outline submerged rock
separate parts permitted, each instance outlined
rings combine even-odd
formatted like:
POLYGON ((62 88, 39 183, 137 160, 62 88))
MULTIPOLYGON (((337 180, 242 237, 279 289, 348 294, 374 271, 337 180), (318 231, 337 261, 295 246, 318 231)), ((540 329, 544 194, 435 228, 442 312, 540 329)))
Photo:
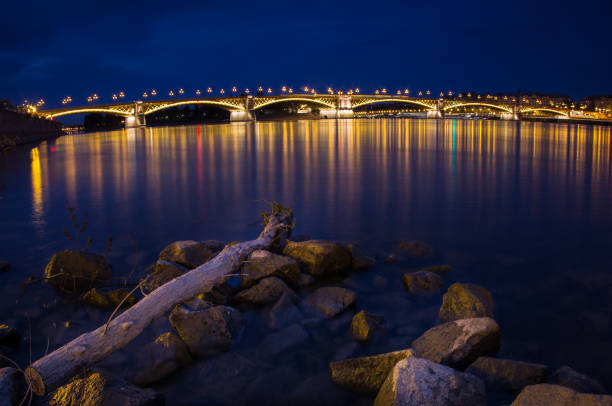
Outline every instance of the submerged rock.
POLYGON ((355 244, 348 244, 347 247, 351 253, 352 259, 352 269, 357 270, 362 270, 371 268, 376 266, 376 259, 368 255, 359 245, 355 244))
POLYGON ((540 383, 544 380, 547 369, 547 365, 536 364, 512 360, 492 358, 490 357, 480 357, 466 369, 466 372, 479 377, 484 380, 486 384, 492 387, 510 391, 519 391, 526 386, 540 383))
POLYGON ((395 365, 382 386, 374 402, 374 406, 406 406, 410 405, 429 406, 486 406, 485 385, 480 379, 469 374, 456 371, 450 368, 425 359, 415 358, 406 358, 395 365))
POLYGON ((296 280, 300 277, 300 271, 298 262, 291 258, 284 256, 275 254, 265 250, 256 250, 250 255, 248 260, 243 267, 241 272, 242 282, 242 288, 247 288, 252 286, 262 279, 273 276, 280 278, 288 282, 292 282, 296 280))
POLYGON ((178 332, 181 338, 189 348, 191 354, 198 355, 207 355, 216 351, 228 349, 232 344, 240 335, 243 325, 243 317, 239 311, 230 307, 222 306, 217 306, 202 310, 192 310, 188 309, 184 306, 177 306, 170 315, 170 323, 178 332))
POLYGON ((480 318, 462 319, 446 323, 429 329, 412 343, 416 356, 453 367, 459 369, 465 368, 479 357, 487 355, 495 355, 501 346, 501 334, 498 325, 492 318, 480 318))
POLYGON ((450 321, 462 319, 481 317, 493 317, 493 312, 494 304, 491 293, 485 288, 479 285, 473 284, 455 283, 448 288, 443 297, 443 303, 439 312, 439 319, 442 321, 450 321))
POLYGON ((378 392, 392 368, 401 360, 414 356, 413 352, 411 349, 364 357, 349 359, 329 363, 331 377, 332 381, 337 384, 354 391, 367 394, 374 395, 378 392))
POLYGON ((122 307, 130 307, 137 303, 137 299, 127 291, 123 289, 114 289, 116 290, 108 291, 107 295, 110 301, 114 306, 118 306, 123 301, 122 307))
POLYGON ((0 272, 8 271, 10 267, 10 265, 9 263, 4 261, 0 261, 0 272))
POLYGON ((598 381, 567 366, 562 366, 554 372, 554 381, 559 385, 569 388, 578 392, 585 393, 606 394, 607 392, 603 385, 598 381))
POLYGON ((430 257, 434 255, 434 249, 429 245, 423 242, 419 241, 405 241, 399 243, 398 247, 401 252, 413 258, 423 258, 430 257))
POLYGON ((404 284, 407 290, 413 295, 420 295, 432 293, 438 291, 443 287, 444 283, 443 279, 436 273, 425 271, 419 271, 412 273, 407 273, 403 275, 404 284))
POLYGON ((187 347, 180 338, 171 332, 168 332, 161 335, 153 342, 143 348, 138 352, 136 365, 137 371, 132 378, 132 382, 140 386, 146 386, 159 381, 169 376, 181 367, 187 364, 192 360, 187 347))
POLYGON ((262 279, 253 286, 245 290, 240 292, 234 296, 234 300, 247 303, 256 304, 264 304, 276 302, 284 293, 292 293, 289 287, 279 278, 273 276, 263 279, 262 279))
POLYGON ((289 241, 284 249, 283 254, 292 258, 303 264, 305 271, 314 276, 335 273, 344 271, 350 268, 352 263, 352 259, 350 251, 344 246, 336 242, 320 240, 310 240, 302 242, 289 241))
POLYGON ((372 339, 376 331, 383 329, 386 322, 386 320, 384 316, 371 313, 362 310, 353 317, 350 326, 353 337, 359 341, 367 341, 372 339))
POLYGON ((91 253, 69 250, 65 250, 54 254, 51 260, 47 265, 44 272, 46 282, 63 292, 68 293, 81 293, 91 288, 107 281, 112 277, 112 268, 104 256, 91 253))
POLYGON ((159 259, 177 263, 191 269, 195 268, 210 260, 212 258, 219 252, 217 245, 211 244, 207 244, 207 242, 201 242, 189 240, 184 241, 177 241, 172 243, 167 246, 160 252, 159 259))
POLYGON ((450 265, 440 265, 436 266, 431 266, 425 267, 420 270, 424 271, 431 272, 435 273, 439 275, 445 275, 451 273, 453 269, 450 265))
POLYGON ((13 348, 17 348, 19 345, 21 337, 19 332, 16 329, 5 324, 0 324, 0 346, 10 347, 13 348))
POLYGON ((164 260, 158 260, 152 268, 151 272, 145 279, 142 285, 143 291, 149 293, 170 281, 186 273, 189 269, 185 266, 164 260))
POLYGON ((259 346, 259 354, 264 357, 277 355, 290 348, 300 345, 309 339, 309 334, 303 327, 298 324, 294 324, 283 329, 268 335, 259 346))
POLYGON ((107 309, 113 306, 109 298, 104 294, 100 292, 95 288, 92 288, 81 296, 80 299, 81 302, 103 309, 107 309))
POLYGON ((612 396, 605 395, 580 393, 563 386, 548 384, 538 384, 525 387, 510 406, 545 406, 549 405, 554 406, 612 406, 612 396))
POLYGON ((342 312, 355 303, 358 295, 354 292, 345 288, 335 287, 320 287, 306 299, 305 304, 308 309, 312 309, 317 313, 326 318, 331 318, 342 312))
POLYGON ((285 291, 274 305, 270 311, 269 314, 268 326, 272 329, 279 329, 301 321, 304 318, 294 302, 295 295, 285 291))
POLYGON ((21 388, 18 381, 18 372, 15 368, 9 367, 0 368, 0 406, 9 406, 18 405, 21 399, 19 399, 20 395, 19 393, 21 388))
POLYGON ((116 405, 135 406, 163 406, 165 403, 163 395, 150 389, 142 389, 128 383, 106 372, 99 371, 95 371, 74 378, 67 384, 58 388, 50 397, 49 406, 75 406, 79 405, 96 406, 116 405))

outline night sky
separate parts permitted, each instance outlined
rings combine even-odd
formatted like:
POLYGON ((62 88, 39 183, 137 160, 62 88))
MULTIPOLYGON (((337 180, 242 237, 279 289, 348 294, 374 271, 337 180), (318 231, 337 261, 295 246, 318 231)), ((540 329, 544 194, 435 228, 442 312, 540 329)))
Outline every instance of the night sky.
POLYGON ((284 84, 296 88, 308 85, 324 91, 329 85, 339 90, 359 87, 365 91, 385 87, 391 91, 401 89, 442 91, 513 92, 517 90, 569 94, 578 98, 591 94, 612 94, 612 1, 421 1, 417 2, 376 0, 344 2, 326 1, 192 1, 186 0, 137 2, 128 0, 99 2, 82 1, 43 2, 3 2, 0 29, 0 97, 18 103, 43 97, 48 107, 57 106, 64 96, 72 96, 74 105, 85 104, 86 97, 95 92, 100 95, 100 102, 109 102, 112 93, 124 90, 130 100, 154 88, 161 94, 183 87, 187 95, 210 86, 216 89, 271 87, 277 90, 284 84))

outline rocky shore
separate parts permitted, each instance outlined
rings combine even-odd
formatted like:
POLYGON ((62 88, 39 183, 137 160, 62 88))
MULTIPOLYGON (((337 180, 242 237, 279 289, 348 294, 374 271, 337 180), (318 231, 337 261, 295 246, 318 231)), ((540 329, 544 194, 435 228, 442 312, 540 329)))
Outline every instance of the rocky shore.
MULTIPOLYGON (((378 314, 370 309, 351 277, 387 262, 418 260, 427 262, 434 254, 433 247, 418 241, 399 242, 381 262, 356 245, 306 238, 297 238, 267 250, 255 250, 241 264, 238 273, 229 275, 212 289, 174 307, 168 314, 156 321, 136 345, 94 366, 87 368, 45 397, 35 399, 35 404, 63 405, 139 405, 190 404, 187 395, 192 392, 206 393, 204 404, 339 404, 336 399, 325 399, 325 385, 334 385, 354 394, 361 404, 388 405, 487 405, 491 395, 498 392, 511 395, 513 406, 542 405, 612 405, 612 400, 601 383, 568 366, 551 366, 495 356, 503 345, 502 327, 495 320, 495 303, 492 293, 484 286, 455 282, 444 288, 453 278, 453 267, 433 263, 405 271, 402 279, 383 282, 403 284, 406 298, 429 298, 437 301, 437 324, 417 332, 413 340, 396 342, 389 351, 354 357, 358 347, 366 353, 373 342, 394 330, 411 329, 411 325, 396 325, 394 314, 378 314), (308 370, 311 360, 304 349, 317 345, 320 349, 349 341, 327 361, 328 372, 305 380, 294 392, 292 399, 282 397, 287 372, 276 362, 298 359, 298 370, 308 370), (274 388, 265 387, 264 382, 277 382, 274 388), (279 393, 279 398, 269 398, 271 392, 279 393), (262 381, 262 375, 273 377, 262 381)), ((165 247, 134 289, 108 287, 115 271, 103 255, 68 250, 56 253, 44 270, 44 280, 61 295, 71 297, 83 306, 99 309, 129 308, 151 292, 215 258, 228 244, 214 240, 202 241, 177 241, 165 247)), ((27 388, 20 368, 12 364, 0 369, 0 406, 17 405, 25 397, 27 388)), ((3 323, 0 327, 0 349, 17 348, 22 340, 20 332, 3 323)))
POLYGON ((22 145, 41 141, 57 137, 61 135, 61 123, 54 121, 36 117, 32 117, 16 112, 5 110, 0 110, 0 151, 12 148, 18 145, 22 145))

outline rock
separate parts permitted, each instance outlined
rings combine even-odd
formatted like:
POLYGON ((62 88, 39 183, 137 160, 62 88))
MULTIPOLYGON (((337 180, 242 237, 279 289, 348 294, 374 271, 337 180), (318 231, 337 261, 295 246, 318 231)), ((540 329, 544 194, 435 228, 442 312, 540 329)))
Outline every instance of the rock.
POLYGON ((376 266, 376 259, 368 255, 359 245, 355 244, 348 244, 347 247, 351 253, 352 259, 352 269, 357 270, 362 270, 371 268, 376 266))
POLYGON ((146 386, 159 381, 169 376, 181 367, 187 364, 192 360, 187 347, 180 338, 171 332, 168 332, 159 336, 156 340, 145 347, 138 352, 136 365, 137 371, 132 378, 132 382, 140 386, 146 386))
POLYGON ((260 345, 259 352, 264 357, 277 355, 292 347, 299 345, 308 340, 309 336, 308 332, 303 327, 298 324, 294 324, 277 332, 272 333, 267 336, 260 345))
POLYGON ((129 406, 162 406, 165 404, 163 395, 150 389, 142 389, 128 383, 106 372, 98 371, 94 371, 74 378, 67 384, 59 388, 50 396, 49 406, 75 406, 79 405, 96 406, 118 405, 129 406))
POLYGON ((414 356, 413 351, 409 349, 371 356, 356 358, 333 362, 329 364, 332 382, 357 392, 375 395, 383 384, 388 374, 399 361, 414 356))
POLYGON ((129 292, 123 289, 116 289, 108 292, 107 295, 113 306, 118 306, 125 299, 121 307, 130 307, 137 303, 137 299, 133 296, 129 294, 129 292))
POLYGON ((451 368, 423 359, 410 357, 398 362, 389 374, 381 388, 374 402, 374 406, 406 406, 410 405, 429 406, 486 406, 485 384, 479 379, 469 374, 456 371, 451 368))
POLYGON ((547 369, 547 365, 536 364, 518 361, 485 357, 480 357, 464 371, 484 380, 486 384, 492 387, 510 391, 520 391, 526 386, 540 383, 544 380, 547 369))
POLYGON ((19 332, 14 328, 4 324, 0 324, 0 346, 10 347, 13 348, 17 348, 19 345, 21 337, 19 332))
POLYGON ((314 283, 314 277, 308 274, 304 273, 300 273, 299 277, 295 280, 295 285, 302 287, 308 286, 314 283))
POLYGON ((389 254, 385 256, 384 261, 385 263, 390 264, 396 263, 403 260, 404 259, 400 256, 394 253, 389 253, 389 254))
POLYGON ((0 368, 0 406, 9 406, 18 405, 21 399, 19 399, 21 386, 18 380, 18 372, 15 368, 9 367, 4 368, 0 368))
POLYGON ((203 299, 217 305, 229 305, 232 303, 232 299, 238 290, 239 283, 232 282, 235 281, 240 282, 240 277, 230 277, 221 284, 214 286, 213 289, 200 295, 199 296, 203 299))
POLYGON ((430 257, 434 255, 434 249, 429 245, 423 242, 419 241, 403 241, 405 242, 400 242, 398 246, 402 253, 406 254, 413 258, 423 258, 430 257))
POLYGON ((296 260, 288 257, 279 255, 263 250, 256 250, 250 255, 248 260, 243 267, 241 272, 242 282, 242 288, 247 288, 253 286, 260 280, 271 276, 275 276, 288 282, 292 282, 296 280, 300 277, 300 272, 299 265, 296 260))
POLYGON ((319 314, 326 318, 331 318, 337 315, 356 302, 357 295, 356 293, 347 289, 338 287, 320 287, 306 299, 306 306, 311 309, 315 310, 319 314))
POLYGON ((10 265, 9 263, 4 261, 0 261, 0 272, 8 271, 10 269, 10 265))
POLYGON ((283 254, 292 258, 303 264, 305 271, 314 276, 341 272, 346 270, 351 267, 352 259, 350 251, 344 246, 336 242, 320 240, 308 240, 310 241, 298 242, 290 241, 284 249, 283 254))
POLYGON ((372 339, 376 331, 382 329, 386 321, 384 316, 371 313, 362 310, 353 317, 350 326, 353 337, 359 341, 368 341, 372 339))
POLYGON ((554 372, 554 382, 559 385, 564 386, 578 392, 585 393, 606 394, 607 392, 603 385, 598 381, 573 369, 568 366, 562 366, 554 372))
POLYGON ((493 311, 494 303, 490 292, 484 287, 474 284, 455 283, 448 288, 443 297, 443 302, 439 312, 439 319, 444 322, 462 319, 482 317, 489 317, 493 318, 493 311))
POLYGON ((44 272, 46 282, 63 292, 68 293, 82 293, 93 287, 109 280, 112 276, 112 267, 103 256, 91 253, 69 250, 65 250, 54 254, 51 260, 47 265, 44 272))
POLYGON ((444 283, 443 279, 436 273, 425 271, 419 271, 417 272, 404 274, 403 278, 406 289, 413 295, 420 295, 432 293, 438 291, 443 287, 444 283))
POLYGON ((272 329, 279 329, 301 321, 304 318, 294 302, 294 295, 287 292, 284 292, 269 312, 269 319, 268 326, 272 329))
POLYGON ((174 309, 170 315, 170 321, 172 326, 178 331, 179 335, 188 347, 191 354, 198 355, 207 355, 216 351, 228 349, 232 344, 240 335, 243 325, 243 317, 239 311, 230 307, 222 306, 217 306, 202 310, 195 311, 179 305, 174 309))
POLYGON ((612 406, 612 396, 596 394, 590 394, 580 393, 563 386, 548 384, 538 384, 525 387, 520 393, 516 399, 512 402, 511 406, 604 406, 612 406))
POLYGON ((240 292, 234 296, 234 300, 247 303, 256 304, 263 304, 272 303, 278 300, 284 293, 291 292, 290 288, 279 278, 275 277, 269 277, 259 281, 259 282, 250 288, 240 292))
POLYGON ((473 362, 480 356, 495 355, 501 346, 501 334, 498 325, 492 318, 482 318, 462 319, 436 326, 428 330, 411 344, 417 357, 423 358, 459 369, 463 369, 473 362))
POLYGON ((177 263, 191 269, 195 268, 210 260, 212 258, 218 253, 215 246, 208 245, 204 243, 190 240, 184 241, 177 241, 168 245, 160 252, 159 259, 177 263))
POLYGON ((431 266, 425 267, 420 270, 424 271, 431 272, 435 273, 439 275, 445 275, 451 273, 453 269, 451 266, 447 265, 439 265, 437 266, 431 266))
POLYGON ((158 260, 152 268, 152 272, 146 277, 142 285, 143 291, 148 293, 154 290, 168 282, 182 275, 189 270, 188 268, 178 264, 164 260, 158 260))
POLYGON ((110 308, 113 306, 109 298, 104 294, 99 292, 96 288, 92 288, 80 297, 80 301, 99 308, 104 309, 110 308))

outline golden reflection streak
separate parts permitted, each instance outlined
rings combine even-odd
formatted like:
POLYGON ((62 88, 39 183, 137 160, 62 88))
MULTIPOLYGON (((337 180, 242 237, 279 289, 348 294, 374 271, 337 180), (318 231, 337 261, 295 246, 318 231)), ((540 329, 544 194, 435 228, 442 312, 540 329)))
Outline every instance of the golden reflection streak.
POLYGON ((32 198, 33 208, 33 217, 35 218, 34 222, 39 222, 43 216, 43 203, 42 180, 42 174, 40 160, 39 148, 36 147, 30 150, 31 168, 32 198))

